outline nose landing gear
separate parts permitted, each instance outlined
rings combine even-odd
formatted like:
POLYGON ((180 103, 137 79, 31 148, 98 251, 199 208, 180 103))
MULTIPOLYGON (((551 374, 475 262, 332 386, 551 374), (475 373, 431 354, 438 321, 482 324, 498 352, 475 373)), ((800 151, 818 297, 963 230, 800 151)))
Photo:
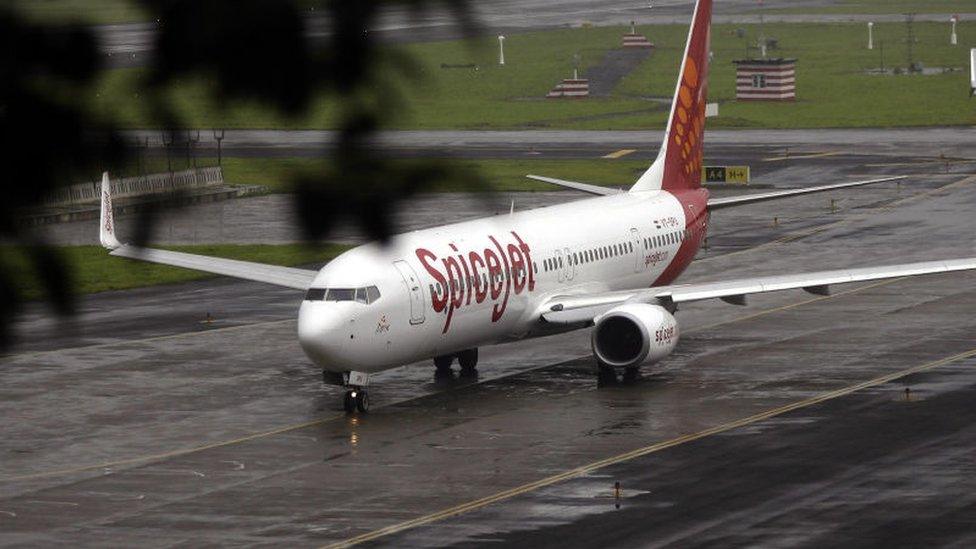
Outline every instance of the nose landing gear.
POLYGON ((369 409, 369 401, 368 392, 363 388, 356 389, 351 389, 346 392, 343 401, 344 408, 347 413, 351 413, 357 410, 362 413, 367 413, 369 409))
POLYGON ((369 382, 369 375, 365 373, 352 371, 344 374, 344 384, 348 389, 343 398, 343 408, 347 413, 351 413, 357 410, 361 413, 368 413, 370 405, 368 393, 366 387, 369 382))

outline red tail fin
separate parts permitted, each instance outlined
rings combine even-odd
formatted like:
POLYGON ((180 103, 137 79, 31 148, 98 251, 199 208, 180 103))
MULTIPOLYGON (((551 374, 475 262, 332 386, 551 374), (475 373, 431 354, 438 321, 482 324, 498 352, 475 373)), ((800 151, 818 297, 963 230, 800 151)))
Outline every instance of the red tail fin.
POLYGON ((703 138, 707 97, 708 72, 710 51, 710 31, 712 8, 712 0, 698 0, 693 18, 664 140, 659 155, 648 171, 644 173, 631 190, 638 191, 663 189, 670 190, 694 189, 700 187, 703 152, 703 138))

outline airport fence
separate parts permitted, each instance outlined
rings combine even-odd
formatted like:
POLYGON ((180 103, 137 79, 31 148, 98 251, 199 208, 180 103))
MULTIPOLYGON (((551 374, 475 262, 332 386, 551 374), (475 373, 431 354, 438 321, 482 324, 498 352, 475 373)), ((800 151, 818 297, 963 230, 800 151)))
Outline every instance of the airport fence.
MULTIPOLYGON (((202 188, 220 186, 224 184, 223 172, 220 166, 197 168, 179 171, 151 174, 115 179, 110 179, 114 199, 122 199, 184 192, 202 188)), ((42 206, 51 207, 59 207, 97 203, 100 199, 101 180, 77 184, 64 187, 49 195, 43 201, 42 206)))

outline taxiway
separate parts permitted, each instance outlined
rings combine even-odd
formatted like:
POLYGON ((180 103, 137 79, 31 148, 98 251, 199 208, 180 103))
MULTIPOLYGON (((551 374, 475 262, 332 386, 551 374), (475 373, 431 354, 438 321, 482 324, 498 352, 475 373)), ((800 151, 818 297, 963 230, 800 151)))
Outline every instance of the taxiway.
MULTIPOLYGON (((934 531, 940 543, 972 543, 973 436, 976 276, 964 273, 842 287, 829 297, 792 292, 757 296, 745 307, 707 302, 686 305, 678 314, 685 334, 675 355, 631 384, 597 388, 585 331, 483 350, 477 380, 435 380, 431 364, 416 364, 376 376, 371 414, 351 417, 340 412, 336 389, 323 387, 296 343, 294 316, 300 295, 255 284, 218 280, 89 296, 68 333, 39 306, 27 312, 21 323, 24 344, 0 362, 0 507, 0 545, 168 546, 186 544, 341 546, 354 542, 401 547, 510 543, 651 545, 765 544, 776 540, 882 542, 899 532, 934 531), (613 483, 621 482, 621 499, 613 496, 613 483)), ((908 181, 714 213, 710 245, 682 280, 695 281, 976 255, 971 229, 976 177, 963 165, 944 172, 923 160, 859 159, 784 159, 767 180, 774 186, 812 185, 860 175, 914 174, 908 181)), ((579 195, 551 192, 553 201, 579 195)))

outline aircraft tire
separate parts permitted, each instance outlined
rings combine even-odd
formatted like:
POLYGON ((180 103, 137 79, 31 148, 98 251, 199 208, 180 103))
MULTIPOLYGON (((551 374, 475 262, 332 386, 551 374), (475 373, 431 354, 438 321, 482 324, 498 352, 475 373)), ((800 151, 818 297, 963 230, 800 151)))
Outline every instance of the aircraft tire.
POLYGON ((636 381, 640 376, 640 368, 636 366, 626 368, 623 375, 623 381, 626 383, 630 383, 636 381))
POLYGON ((361 389, 357 394, 355 401, 356 409, 361 413, 368 413, 370 404, 367 391, 365 389, 361 389))
POLYGON ((439 373, 444 373, 449 372, 453 363, 454 359, 454 355, 443 355, 436 357, 433 359, 435 367, 439 373))
POLYGON ((457 356, 459 364, 463 372, 464 371, 470 372, 476 369, 478 361, 478 349, 476 348, 460 352, 457 356))
POLYGON ((598 361, 597 364, 597 384, 599 388, 616 384, 618 380, 616 372, 613 367, 598 361))

